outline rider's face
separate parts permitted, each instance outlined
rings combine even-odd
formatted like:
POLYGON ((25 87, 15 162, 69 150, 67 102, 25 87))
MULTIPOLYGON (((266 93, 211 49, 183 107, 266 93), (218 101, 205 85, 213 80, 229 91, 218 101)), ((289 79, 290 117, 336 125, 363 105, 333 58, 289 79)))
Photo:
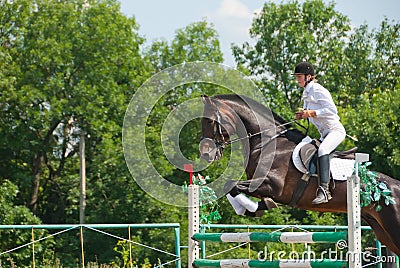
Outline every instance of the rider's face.
POLYGON ((311 77, 311 75, 307 75, 307 76, 303 74, 296 74, 295 77, 297 82, 299 86, 304 88, 306 85, 306 79, 310 79, 311 77))

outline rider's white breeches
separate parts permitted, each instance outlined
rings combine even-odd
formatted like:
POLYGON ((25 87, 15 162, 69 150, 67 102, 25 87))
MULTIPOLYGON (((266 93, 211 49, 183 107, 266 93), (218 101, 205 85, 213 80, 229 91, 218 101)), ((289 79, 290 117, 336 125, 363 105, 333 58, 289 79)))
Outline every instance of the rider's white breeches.
POLYGON ((318 156, 322 156, 328 154, 329 154, 334 151, 341 142, 345 139, 346 133, 346 132, 343 126, 340 125, 336 127, 337 128, 327 130, 322 133, 322 137, 321 138, 322 142, 319 148, 318 152, 318 156))

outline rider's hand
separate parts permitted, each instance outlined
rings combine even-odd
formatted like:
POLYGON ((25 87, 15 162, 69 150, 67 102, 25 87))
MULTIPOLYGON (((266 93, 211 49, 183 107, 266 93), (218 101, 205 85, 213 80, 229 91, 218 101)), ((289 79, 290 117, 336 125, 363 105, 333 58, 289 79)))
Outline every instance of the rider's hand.
POLYGON ((295 120, 299 120, 302 119, 303 110, 296 112, 295 115, 295 120))
POLYGON ((315 110, 311 110, 305 109, 307 110, 302 109, 295 113, 295 118, 296 120, 303 119, 310 117, 314 117, 316 116, 316 112, 315 110))

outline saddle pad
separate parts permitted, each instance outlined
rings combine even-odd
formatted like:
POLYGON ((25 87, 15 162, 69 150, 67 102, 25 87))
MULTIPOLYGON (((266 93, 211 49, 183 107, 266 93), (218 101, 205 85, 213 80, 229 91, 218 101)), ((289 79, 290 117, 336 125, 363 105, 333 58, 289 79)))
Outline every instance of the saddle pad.
MULTIPOLYGON (((347 180, 347 178, 353 174, 355 161, 353 160, 344 159, 336 158, 332 158, 330 162, 330 167, 333 180, 338 180, 342 181, 347 180)), ((306 144, 311 142, 312 140, 308 135, 297 145, 292 154, 292 159, 295 166, 299 171, 303 173, 307 173, 307 169, 304 166, 300 158, 299 151, 300 153, 300 148, 306 144)))

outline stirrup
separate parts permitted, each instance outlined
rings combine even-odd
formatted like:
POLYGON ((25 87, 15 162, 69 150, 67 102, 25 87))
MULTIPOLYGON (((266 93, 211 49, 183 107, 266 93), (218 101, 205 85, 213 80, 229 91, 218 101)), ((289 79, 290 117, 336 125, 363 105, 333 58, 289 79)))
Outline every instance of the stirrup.
POLYGON ((314 200, 312 202, 313 205, 322 204, 329 202, 332 198, 331 194, 330 193, 329 188, 324 188, 323 186, 319 186, 317 189, 316 196, 314 200), (319 193, 320 193, 324 196, 322 198, 319 193))

